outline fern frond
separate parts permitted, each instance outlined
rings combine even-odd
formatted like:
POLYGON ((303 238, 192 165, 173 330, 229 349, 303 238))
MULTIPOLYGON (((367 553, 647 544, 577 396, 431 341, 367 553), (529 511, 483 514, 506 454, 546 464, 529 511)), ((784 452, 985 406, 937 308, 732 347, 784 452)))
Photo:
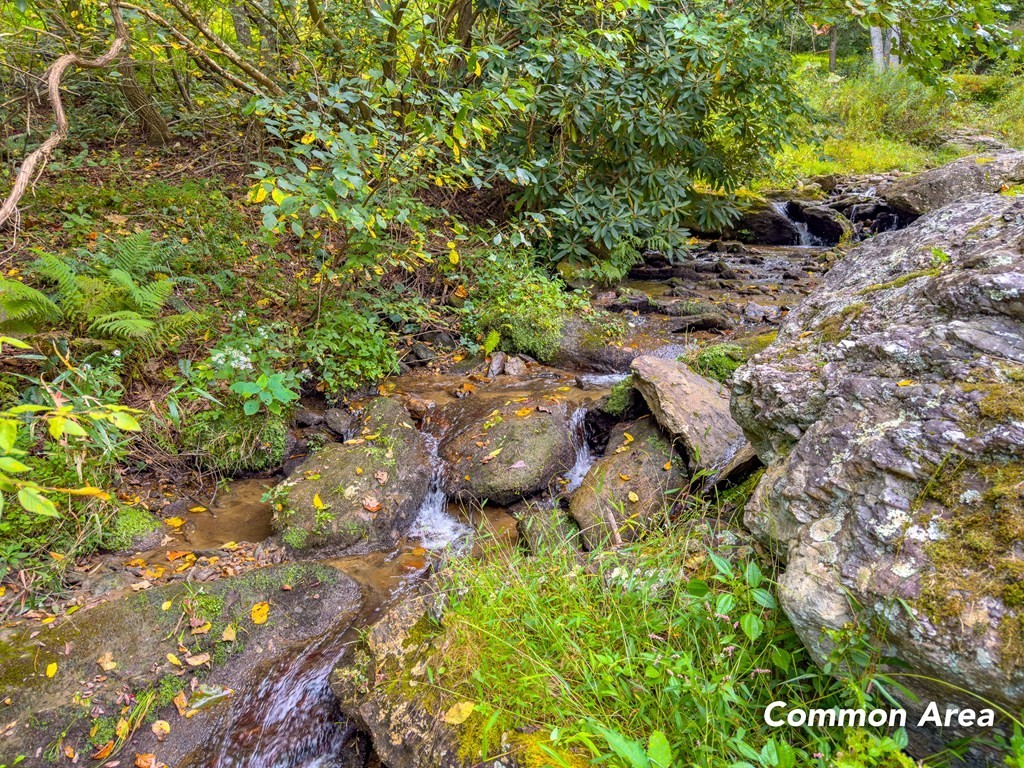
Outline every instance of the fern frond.
POLYGON ((24 330, 26 327, 36 331, 41 325, 56 323, 62 319, 61 309, 52 300, 39 290, 18 281, 0 278, 0 329, 13 330, 24 330))
POLYGON ((94 320, 90 326, 89 331, 99 337, 112 338, 126 341, 152 339, 156 323, 152 320, 146 319, 136 312, 128 310, 123 310, 106 314, 94 320))
POLYGON ((58 290, 58 300, 62 303, 75 303, 81 299, 81 292, 79 286, 79 280, 80 276, 73 266, 59 256, 45 252, 38 252, 37 258, 29 267, 30 273, 55 284, 58 290))
POLYGON ((168 341, 175 337, 195 330, 202 326, 207 320, 206 314, 192 311, 168 316, 157 320, 156 337, 161 341, 168 341))
POLYGON ((166 272, 170 271, 167 267, 158 263, 162 255, 163 245, 161 241, 153 241, 149 231, 140 231, 121 239, 115 246, 112 260, 114 267, 128 273, 136 279, 143 278, 156 271, 166 272))

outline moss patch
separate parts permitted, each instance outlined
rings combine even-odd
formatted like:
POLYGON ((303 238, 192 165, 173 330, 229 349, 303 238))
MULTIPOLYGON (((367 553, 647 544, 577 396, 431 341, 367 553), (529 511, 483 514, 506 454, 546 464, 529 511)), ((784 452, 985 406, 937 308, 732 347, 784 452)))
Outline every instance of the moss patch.
POLYGON ((102 543, 105 548, 115 551, 128 550, 136 546, 139 540, 147 534, 160 529, 161 523, 147 510, 140 506, 122 507, 117 511, 108 527, 104 530, 102 543))
POLYGON ((683 359, 693 370, 701 375, 723 383, 729 380, 735 371, 754 355, 766 349, 777 337, 776 331, 726 343, 712 345, 705 347, 695 354, 689 355, 683 359))
POLYGON ((205 467, 230 474, 243 471, 258 471, 275 468, 283 464, 287 434, 287 429, 284 418, 265 413, 259 417, 249 417, 235 411, 211 410, 195 414, 184 428, 182 434, 182 448, 197 455, 198 462, 205 467))

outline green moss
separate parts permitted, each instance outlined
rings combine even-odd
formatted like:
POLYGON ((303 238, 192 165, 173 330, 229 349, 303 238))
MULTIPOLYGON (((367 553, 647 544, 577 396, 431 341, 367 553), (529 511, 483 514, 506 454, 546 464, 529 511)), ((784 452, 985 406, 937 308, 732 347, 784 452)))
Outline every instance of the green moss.
POLYGON ((602 409, 604 412, 612 416, 620 416, 635 403, 636 392, 633 385, 634 384, 633 377, 630 376, 612 387, 604 402, 602 409))
POLYGON ((984 395, 977 405, 982 418, 998 423, 1004 423, 1008 421, 1024 421, 1024 367, 1013 366, 999 370, 996 377, 990 377, 982 382, 965 385, 963 389, 967 392, 980 392, 984 395))
POLYGON ((776 331, 727 343, 711 345, 702 349, 694 355, 689 356, 683 359, 693 370, 702 375, 723 383, 729 380, 735 371, 754 355, 766 349, 777 337, 776 331))
POLYGON ((937 267, 918 270, 906 274, 886 283, 882 283, 869 286, 859 291, 857 295, 868 295, 880 291, 899 288, 903 287, 913 280, 923 277, 934 277, 939 275, 941 270, 937 267))
POLYGON ((178 676, 172 674, 168 674, 161 678, 156 686, 156 694, 155 707, 160 708, 170 705, 179 692, 184 691, 184 685, 178 676))
POLYGON ((116 738, 116 718, 109 716, 105 716, 94 719, 89 738, 91 744, 96 747, 101 747, 116 738))
POLYGON ((181 442, 184 450, 195 454, 200 464, 205 467, 230 474, 242 471, 257 471, 275 468, 283 464, 287 434, 285 418, 265 413, 257 417, 249 417, 239 411, 215 409, 195 414, 183 429, 181 442))
POLYGON ((862 314, 868 306, 862 302, 855 302, 845 307, 839 312, 828 317, 819 324, 817 331, 821 340, 826 343, 835 344, 843 340, 849 336, 850 332, 849 324, 862 314))
POLYGON ((929 508, 947 511, 939 524, 944 537, 925 546, 933 569, 922 575, 919 606, 932 621, 958 625, 963 611, 985 596, 1001 600, 1008 610, 999 627, 1004 665, 1011 666, 1024 662, 1024 614, 1019 610, 1024 599, 1024 563, 1019 559, 1018 549, 1024 541, 1024 463, 1002 460, 985 462, 972 458, 948 457, 939 467, 915 504, 920 524, 930 524, 929 508))
POLYGON ((108 527, 104 530, 102 543, 105 548, 116 551, 127 550, 137 545, 139 539, 149 533, 161 529, 161 522, 142 506, 126 506, 117 511, 108 527))

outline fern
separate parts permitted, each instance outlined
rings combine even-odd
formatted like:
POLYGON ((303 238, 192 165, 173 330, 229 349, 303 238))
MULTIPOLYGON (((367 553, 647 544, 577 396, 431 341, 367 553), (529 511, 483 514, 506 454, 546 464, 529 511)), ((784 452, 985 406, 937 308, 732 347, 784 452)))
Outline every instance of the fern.
POLYGON ((0 329, 10 332, 24 332, 40 325, 59 322, 62 316, 61 310, 52 300, 39 290, 18 281, 0 278, 0 329))
POLYGON ((197 328, 205 318, 201 313, 182 311, 161 316, 171 306, 175 311, 188 308, 173 294, 177 283, 199 284, 192 278, 175 278, 166 275, 170 270, 160 263, 162 245, 151 240, 149 232, 140 232, 124 238, 112 246, 111 254, 82 252, 83 262, 41 251, 27 273, 54 290, 52 295, 19 282, 0 279, 0 328, 29 333, 62 326, 74 334, 131 343, 139 352, 153 352, 158 346, 197 328))

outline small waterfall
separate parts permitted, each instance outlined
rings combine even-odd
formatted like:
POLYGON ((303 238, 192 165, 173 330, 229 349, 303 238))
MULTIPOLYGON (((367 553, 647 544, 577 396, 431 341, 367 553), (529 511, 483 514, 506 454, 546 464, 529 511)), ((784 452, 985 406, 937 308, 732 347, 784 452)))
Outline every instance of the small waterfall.
POLYGON ((798 234, 800 246, 815 247, 824 245, 823 241, 811 233, 807 223, 794 220, 790 215, 788 211, 788 203, 784 201, 772 201, 771 205, 779 214, 787 219, 795 228, 798 234))
POLYGON ((586 407, 581 407, 572 413, 569 424, 570 435, 575 451, 575 461, 573 466, 565 475, 568 482, 564 488, 565 494, 570 494, 581 486, 587 473, 592 466, 594 461, 586 435, 586 426, 585 422, 587 411, 586 407))
POLYGON ((408 532, 410 538, 418 539, 422 547, 428 550, 442 549, 455 543, 470 539, 473 532, 472 528, 448 513, 448 498, 443 489, 443 464, 438 453, 438 438, 424 431, 423 435, 430 453, 431 477, 429 490, 408 532))

